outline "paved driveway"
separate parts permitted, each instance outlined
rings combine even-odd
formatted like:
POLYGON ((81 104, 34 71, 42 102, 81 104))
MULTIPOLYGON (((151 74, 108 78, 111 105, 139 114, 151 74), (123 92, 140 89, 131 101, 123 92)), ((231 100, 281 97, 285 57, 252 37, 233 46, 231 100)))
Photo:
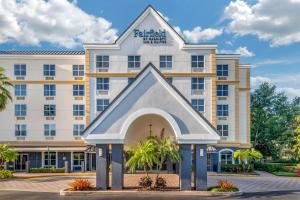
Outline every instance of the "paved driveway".
MULTIPOLYGON (((218 180, 222 179, 226 179, 234 183, 241 191, 246 192, 278 191, 295 190, 300 190, 300 178, 293 178, 277 177, 263 172, 261 176, 253 177, 245 177, 223 176, 208 176, 208 186, 217 185, 218 180)), ((33 178, 29 179, 15 179, 7 181, 0 181, 0 190, 13 190, 28 191, 51 192, 57 192, 63 188, 67 188, 69 183, 77 177, 70 176, 60 176, 56 177, 33 178)), ((125 175, 125 186, 134 186, 139 178, 139 175, 125 175)), ((174 186, 178 185, 179 180, 177 175, 166 175, 169 184, 174 186)), ((82 178, 86 178, 92 181, 93 184, 95 184, 95 177, 90 176, 88 177, 80 177, 82 178)))

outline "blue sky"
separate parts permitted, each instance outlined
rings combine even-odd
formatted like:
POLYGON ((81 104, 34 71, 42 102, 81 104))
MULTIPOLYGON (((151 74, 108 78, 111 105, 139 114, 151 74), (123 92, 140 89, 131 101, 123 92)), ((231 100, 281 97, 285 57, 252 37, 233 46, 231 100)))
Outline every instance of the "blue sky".
POLYGON ((242 53, 241 59, 243 63, 250 63, 254 65, 252 69, 252 84, 254 88, 263 81, 271 82, 277 85, 278 90, 286 92, 291 98, 296 95, 300 96, 300 24, 299 20, 300 0, 221 0, 152 0, 98 0, 80 0, 74 1, 50 0, 46 2, 42 0, 26 0, 20 1, 0 0, 0 50, 21 50, 82 49, 81 42, 110 42, 120 35, 147 5, 151 4, 164 15, 170 24, 176 28, 189 42, 206 43, 218 43, 220 53, 242 53))

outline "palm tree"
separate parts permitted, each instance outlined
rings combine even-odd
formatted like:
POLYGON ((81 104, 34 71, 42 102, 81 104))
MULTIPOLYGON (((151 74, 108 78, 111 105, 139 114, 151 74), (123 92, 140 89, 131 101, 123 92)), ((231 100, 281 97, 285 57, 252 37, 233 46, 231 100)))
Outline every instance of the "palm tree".
POLYGON ((146 176, 149 177, 149 171, 157 162, 158 164, 157 148, 157 144, 156 140, 150 139, 144 142, 139 142, 137 146, 129 149, 129 153, 130 157, 128 161, 126 163, 126 167, 129 167, 129 172, 134 173, 137 169, 144 168, 145 173, 146 171, 146 176))
MULTIPOLYGON (((180 159, 180 154, 178 148, 174 142, 169 138, 160 138, 162 139, 158 140, 158 150, 157 152, 159 160, 158 165, 157 163, 158 172, 162 170, 163 165, 166 161, 168 159, 173 163, 175 163, 179 161, 180 159)), ((159 175, 160 174, 157 174, 157 178, 159 175)))
POLYGON ((8 76, 7 78, 4 74, 4 68, 0 67, 0 111, 3 111, 6 107, 7 104, 9 100, 12 100, 12 98, 8 89, 8 88, 12 86, 12 85, 9 81, 8 76))
POLYGON ((263 157, 261 153, 257 150, 256 150, 253 148, 249 149, 236 150, 234 153, 234 158, 239 158, 242 164, 245 164, 246 160, 255 161, 261 159, 263 157))

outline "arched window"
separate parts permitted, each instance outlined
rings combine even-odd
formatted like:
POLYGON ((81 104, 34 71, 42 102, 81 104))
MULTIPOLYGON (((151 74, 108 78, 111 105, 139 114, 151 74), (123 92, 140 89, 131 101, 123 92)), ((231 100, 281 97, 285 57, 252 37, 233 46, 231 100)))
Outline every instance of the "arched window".
POLYGON ((234 163, 233 158, 233 152, 230 150, 224 150, 219 153, 220 154, 219 156, 221 164, 234 164, 233 161, 234 163))

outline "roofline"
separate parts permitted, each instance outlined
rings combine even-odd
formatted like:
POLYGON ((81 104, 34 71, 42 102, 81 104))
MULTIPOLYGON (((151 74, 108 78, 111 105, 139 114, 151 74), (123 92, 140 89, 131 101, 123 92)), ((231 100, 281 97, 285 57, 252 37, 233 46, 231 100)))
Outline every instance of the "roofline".
POLYGON ((162 73, 162 72, 157 69, 150 61, 137 75, 135 78, 135 80, 133 81, 124 88, 109 104, 91 123, 87 126, 83 132, 83 134, 93 125, 114 103, 135 81, 150 67, 152 67, 166 82, 188 105, 212 128, 217 134, 218 132, 215 127, 211 124, 211 122, 206 119, 202 113, 198 112, 184 96, 175 86, 170 83, 162 73))
POLYGON ((164 17, 150 4, 149 4, 130 24, 122 33, 113 43, 106 43, 108 44, 102 43, 83 43, 83 47, 86 49, 103 49, 108 48, 119 49, 117 45, 117 42, 129 29, 143 14, 146 10, 150 8, 155 11, 162 20, 170 27, 183 42, 184 46, 183 48, 188 49, 215 49, 217 48, 217 44, 215 43, 192 43, 186 42, 184 38, 180 35, 168 21, 166 21, 164 17))
POLYGON ((216 54, 216 58, 219 59, 240 59, 240 54, 216 54))
POLYGON ((22 59, 84 59, 85 57, 85 55, 23 55, 19 54, 15 55, 10 55, 0 54, 0 59, 17 59, 15 58, 22 59))
POLYGON ((64 51, 48 50, 0 50, 0 60, 1 58, 6 59, 14 59, 18 58, 27 59, 35 58, 33 59, 47 58, 66 59, 66 58, 75 59, 80 59, 84 58, 85 54, 85 51, 76 51, 68 50, 64 51))
POLYGON ((251 64, 240 64, 239 67, 240 68, 250 69, 252 66, 251 64))

